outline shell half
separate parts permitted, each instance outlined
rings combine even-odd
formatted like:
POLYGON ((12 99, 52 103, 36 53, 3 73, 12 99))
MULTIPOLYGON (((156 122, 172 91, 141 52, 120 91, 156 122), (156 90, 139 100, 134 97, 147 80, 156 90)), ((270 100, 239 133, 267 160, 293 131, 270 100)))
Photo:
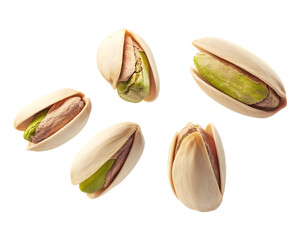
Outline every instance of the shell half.
POLYGON ((191 68, 191 73, 196 82, 203 91, 209 96, 224 106, 242 114, 254 117, 258 117, 262 118, 271 116, 286 106, 286 94, 285 89, 280 79, 273 69, 257 56, 245 49, 233 43, 217 38, 208 37, 200 39, 194 41, 193 44, 198 50, 210 53, 235 65, 252 74, 264 82, 274 90, 280 98, 280 103, 277 108, 267 111, 258 109, 247 105, 236 100, 221 92, 209 84, 195 69, 191 68))
POLYGON ((123 61, 123 52, 124 48, 125 36, 128 35, 140 46, 145 53, 147 57, 149 63, 150 85, 150 90, 148 96, 145 97, 144 101, 154 101, 157 97, 159 93, 160 85, 158 73, 154 57, 151 50, 146 42, 139 36, 131 31, 126 29, 122 29, 114 33, 103 40, 98 49, 97 58, 97 62, 98 68, 103 77, 109 82, 115 90, 119 79, 121 72, 123 61))
POLYGON ((29 142, 27 150, 39 151, 43 151, 47 150, 52 149, 61 145, 69 140, 75 136, 85 125, 89 117, 91 109, 91 103, 90 99, 85 97, 83 93, 73 89, 62 89, 43 96, 32 102, 23 108, 17 115, 14 122, 14 127, 18 130, 25 131, 27 127, 31 121, 34 115, 39 112, 64 99, 74 96, 80 96, 85 103, 85 105, 81 112, 67 124, 62 128, 51 136, 36 144, 29 142))
POLYGON ((176 196, 183 204, 192 209, 205 212, 214 210, 221 204, 223 197, 225 186, 226 173, 225 156, 221 140, 215 127, 211 124, 207 126, 206 131, 211 134, 215 142, 217 151, 220 173, 220 188, 215 177, 206 148, 204 140, 200 133, 196 132, 189 135, 184 139, 175 157, 174 153, 177 143, 178 134, 175 135, 173 139, 170 147, 168 165, 168 173, 171 186, 173 191, 176 196))
POLYGON ((118 174, 110 185, 100 193, 86 194, 91 198, 95 198, 106 193, 107 192, 122 181, 129 174, 136 164, 142 154, 144 147, 144 138, 139 125, 129 122, 125 122, 114 125, 102 131, 95 136, 79 151, 74 160, 71 169, 71 182, 75 185, 79 184, 91 176, 122 147, 131 135, 134 134, 134 140, 131 149, 123 166, 118 174))

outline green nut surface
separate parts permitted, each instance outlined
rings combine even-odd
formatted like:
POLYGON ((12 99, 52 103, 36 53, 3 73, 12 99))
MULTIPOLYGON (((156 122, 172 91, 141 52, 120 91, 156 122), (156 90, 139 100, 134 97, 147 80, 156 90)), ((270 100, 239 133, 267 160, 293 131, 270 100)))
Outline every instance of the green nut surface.
POLYGON ((194 63, 198 71, 203 78, 220 91, 237 100, 248 105, 255 104, 264 100, 268 95, 269 91, 267 85, 261 81, 257 80, 257 81, 250 78, 241 71, 236 67, 231 64, 221 60, 208 54, 201 54, 194 57, 194 63))
POLYGON ((101 166, 99 170, 98 170, 91 176, 81 183, 79 185, 80 190, 87 193, 93 193, 101 189, 105 185, 106 179, 105 181, 106 175, 113 165, 115 163, 116 159, 110 159, 102 166, 101 166))
POLYGON ((31 142, 31 137, 35 135, 35 132, 37 128, 41 122, 46 116, 49 110, 49 108, 48 108, 36 114, 34 118, 32 120, 25 131, 24 130, 24 135, 23 135, 26 140, 31 142))
POLYGON ((136 70, 135 72, 128 81, 122 82, 118 82, 117 86, 117 90, 120 97, 125 100, 127 101, 136 103, 142 101, 149 93, 150 87, 149 66, 147 58, 144 52, 139 51, 140 56, 142 61, 138 61, 136 65, 136 70))

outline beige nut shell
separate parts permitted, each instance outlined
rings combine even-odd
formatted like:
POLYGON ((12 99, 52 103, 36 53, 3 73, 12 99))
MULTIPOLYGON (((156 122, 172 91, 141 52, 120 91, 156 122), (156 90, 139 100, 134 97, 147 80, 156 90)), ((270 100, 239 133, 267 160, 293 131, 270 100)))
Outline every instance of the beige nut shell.
POLYGON ((149 64, 150 84, 150 88, 148 96, 146 96, 144 100, 149 102, 153 101, 158 97, 160 85, 158 73, 154 57, 150 48, 146 42, 139 36, 135 33, 131 31, 126 29, 122 29, 114 33, 103 40, 98 49, 97 58, 97 62, 98 68, 103 77, 109 82, 114 89, 115 89, 120 76, 122 67, 123 59, 123 51, 125 39, 125 36, 128 35, 142 48, 146 55, 148 59, 149 64))
POLYGON ((191 68, 191 73, 196 82, 205 93, 216 101, 232 110, 245 115, 262 118, 271 116, 286 106, 286 93, 283 85, 280 79, 273 69, 257 56, 245 49, 233 43, 217 38, 208 37, 196 40, 192 43, 198 50, 210 53, 235 65, 241 68, 255 76, 264 82, 269 86, 277 93, 281 100, 279 106, 275 109, 268 111, 257 109, 242 103, 232 98, 216 89, 203 79, 196 69, 191 68))
POLYGON ((91 109, 91 103, 90 99, 85 97, 85 96, 82 92, 72 89, 64 88, 66 89, 61 89, 43 96, 37 99, 26 106, 18 113, 15 119, 14 124, 14 128, 18 130, 25 131, 27 127, 31 121, 34 115, 41 111, 62 100, 74 96, 80 96, 85 103, 85 105, 81 112, 70 122, 58 131, 49 137, 40 142, 36 144, 29 142, 26 150, 41 151, 52 149, 61 145, 69 140, 75 136, 85 125, 89 117, 91 109))
POLYGON ((183 204, 192 209, 204 212, 214 210, 221 204, 223 197, 225 187, 226 175, 226 171, 225 156, 222 143, 216 128, 210 123, 205 130, 210 133, 214 140, 216 145, 219 164, 220 176, 220 187, 219 187, 212 168, 202 135, 200 133, 196 132, 189 135, 184 139, 175 157, 174 152, 176 148, 178 133, 176 133, 171 143, 169 151, 168 168, 168 173, 170 184, 175 195, 183 204))
POLYGON ((136 164, 142 154, 144 147, 144 138, 139 125, 131 122, 124 122, 112 126, 102 131, 92 138, 78 153, 75 158, 71 167, 71 182, 75 185, 79 184, 91 176, 122 147, 132 134, 134 134, 134 140, 130 151, 126 160, 125 161, 123 166, 118 174, 110 185, 102 192, 98 193, 87 194, 88 197, 93 198, 99 197, 107 192, 122 181, 129 174, 136 164))

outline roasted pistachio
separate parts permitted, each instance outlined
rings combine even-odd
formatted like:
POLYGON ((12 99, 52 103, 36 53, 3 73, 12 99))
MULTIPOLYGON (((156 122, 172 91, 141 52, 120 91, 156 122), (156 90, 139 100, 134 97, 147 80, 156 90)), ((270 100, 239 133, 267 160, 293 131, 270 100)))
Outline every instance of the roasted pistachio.
POLYGON ((112 85, 113 89, 117 89, 119 96, 126 101, 137 103, 143 100, 148 101, 153 101, 157 98, 159 91, 159 78, 154 58, 150 49, 144 40, 136 34, 128 30, 124 29, 111 35, 105 39, 103 41, 99 46, 97 60, 99 71, 108 82, 112 85))
POLYGON ((194 58, 194 63, 197 70, 191 69, 192 74, 197 83, 205 93, 223 105, 237 112, 254 117, 268 117, 274 114, 286 106, 286 96, 284 87, 276 73, 264 62, 256 56, 248 51, 234 44, 218 38, 203 38, 193 42, 193 45, 201 51, 194 58))
POLYGON ((29 104, 19 112, 15 119, 14 127, 19 130, 24 131, 24 138, 29 141, 27 149, 29 150, 40 151, 52 149, 64 143, 73 137, 83 128, 87 121, 91 110, 91 103, 89 99, 85 97, 83 93, 72 89, 62 89, 46 95, 29 104))
POLYGON ((168 171, 170 184, 175 195, 183 204, 192 209, 205 212, 215 210, 222 202, 225 186, 226 171, 224 151, 221 140, 215 127, 210 123, 205 130, 200 126, 189 123, 178 133, 176 133, 172 141, 169 152, 168 171))
POLYGON ((139 126, 137 124, 128 122, 117 124, 112 126, 99 133, 86 144, 79 152, 74 159, 71 169, 71 182, 75 185, 79 184, 80 190, 86 193, 88 197, 93 198, 99 197, 121 182, 130 172, 132 170, 142 154, 144 146, 144 139, 139 126))

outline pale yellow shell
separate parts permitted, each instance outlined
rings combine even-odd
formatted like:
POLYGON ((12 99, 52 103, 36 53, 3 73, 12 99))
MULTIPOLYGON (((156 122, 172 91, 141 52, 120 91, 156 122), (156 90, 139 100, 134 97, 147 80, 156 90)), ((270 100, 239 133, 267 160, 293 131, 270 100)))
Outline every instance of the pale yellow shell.
POLYGON ((125 35, 129 35, 134 41, 138 43, 145 53, 148 59, 149 64, 150 84, 150 90, 148 96, 143 100, 148 101, 153 101, 158 97, 160 85, 158 73, 154 57, 151 50, 145 41, 139 36, 131 31, 126 29, 122 29, 114 33, 103 40, 98 49, 97 60, 98 69, 102 75, 111 85, 115 89, 120 76, 123 60, 123 51, 125 39, 125 35))
POLYGON ((102 131, 95 136, 79 151, 74 160, 71 169, 71 182, 75 185, 79 184, 91 176, 122 147, 132 134, 134 134, 134 140, 128 156, 121 170, 113 181, 104 191, 99 194, 98 193, 86 194, 91 198, 95 198, 107 192, 122 181, 131 171, 134 167, 142 154, 144 147, 144 138, 139 125, 129 122, 124 122, 112 126, 102 131))
POLYGON ((85 97, 83 93, 73 89, 62 89, 43 96, 24 107, 17 115, 14 122, 14 127, 18 130, 25 131, 27 127, 31 121, 34 115, 42 110, 47 108, 56 103, 62 100, 76 95, 81 97, 85 103, 85 105, 81 112, 70 122, 58 131, 51 136, 36 144, 29 143, 26 150, 41 151, 52 149, 61 145, 69 140, 75 136, 85 125, 89 117, 91 109, 91 103, 90 99, 85 97))
POLYGON ((268 111, 261 110, 242 103, 232 98, 218 90, 205 81, 195 69, 191 68, 191 74, 201 89, 209 96, 224 106, 232 110, 245 115, 262 118, 271 116, 286 106, 286 95, 284 87, 280 79, 273 69, 257 56, 245 49, 233 43, 217 38, 208 37, 193 41, 194 46, 201 51, 208 52, 241 68, 255 76, 272 88, 277 93, 281 100, 279 106, 275 109, 268 111))
POLYGON ((205 212, 214 210, 221 204, 223 197, 225 187, 226 171, 225 156, 221 140, 215 127, 211 124, 209 124, 206 129, 212 136, 215 142, 218 156, 220 176, 220 187, 219 187, 213 171, 203 138, 201 134, 197 132, 188 135, 183 141, 175 157, 174 153, 177 143, 177 139, 178 133, 176 133, 171 143, 169 151, 168 168, 168 174, 171 187, 175 195, 183 204, 192 209, 205 212))

